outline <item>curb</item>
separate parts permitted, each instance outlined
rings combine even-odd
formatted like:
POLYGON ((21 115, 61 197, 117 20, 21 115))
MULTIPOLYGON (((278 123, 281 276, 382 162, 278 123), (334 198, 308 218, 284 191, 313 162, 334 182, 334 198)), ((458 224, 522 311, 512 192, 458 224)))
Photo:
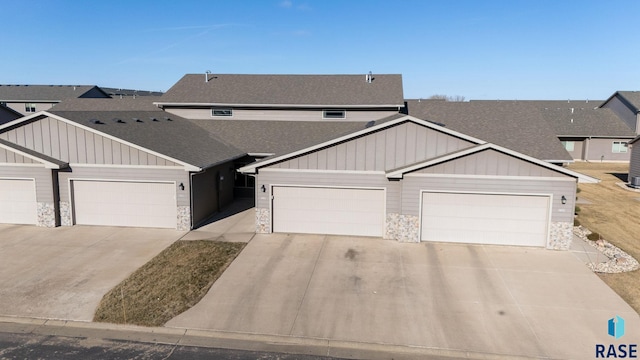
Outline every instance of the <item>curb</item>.
POLYGON ((417 346, 411 346, 336 340, 304 337, 217 331, 212 330, 141 326, 80 321, 0 316, 0 332, 76 337, 163 344, 177 346, 185 346, 219 348, 238 350, 275 352, 283 353, 358 359, 396 359, 517 359, 528 360, 542 358, 477 352, 417 346))

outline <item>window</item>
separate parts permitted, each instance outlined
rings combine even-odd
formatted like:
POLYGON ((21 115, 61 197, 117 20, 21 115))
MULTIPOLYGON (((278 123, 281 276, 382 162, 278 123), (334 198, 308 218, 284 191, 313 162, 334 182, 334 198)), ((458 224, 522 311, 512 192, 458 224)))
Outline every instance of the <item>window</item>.
POLYGON ((36 112, 36 105, 33 103, 25 103, 25 112, 36 112))
POLYGON ((212 111, 212 116, 219 116, 230 117, 234 114, 233 113, 232 109, 226 108, 213 108, 212 111))
POLYGON ((346 111, 344 110, 323 110, 323 119, 342 119, 346 118, 346 111))
POLYGON ((627 144, 626 142, 616 141, 614 141, 612 145, 612 152, 615 153, 627 153, 628 149, 627 144))
POLYGON ((574 151, 575 146, 575 142, 573 141, 563 141, 561 142, 564 147, 567 151, 574 151))

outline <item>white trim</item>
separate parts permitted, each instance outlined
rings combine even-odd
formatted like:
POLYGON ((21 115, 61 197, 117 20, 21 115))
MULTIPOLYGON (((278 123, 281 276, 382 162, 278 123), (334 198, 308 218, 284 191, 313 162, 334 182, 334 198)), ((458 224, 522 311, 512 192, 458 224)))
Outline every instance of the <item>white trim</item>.
POLYGON ((423 226, 422 222, 423 206, 423 193, 440 193, 463 194, 492 195, 526 196, 549 197, 548 205, 547 224, 545 243, 542 247, 547 248, 549 243, 551 222, 552 221, 553 205, 553 193, 524 193, 502 192, 473 191, 443 190, 429 190, 419 189, 419 226, 418 241, 422 243, 422 230, 423 226))
POLYGON ((0 148, 4 148, 4 149, 12 152, 22 156, 38 162, 44 165, 45 168, 50 169, 60 169, 60 166, 56 164, 40 158, 36 156, 27 153, 1 143, 0 144, 0 148))
POLYGON ((19 177, 9 176, 0 176, 0 180, 30 180, 34 181, 34 186, 35 184, 36 178, 34 177, 19 177))
POLYGON ((70 120, 46 111, 41 111, 22 118, 20 118, 0 126, 0 130, 41 116, 50 117, 65 123, 104 137, 122 144, 153 155, 182 165, 189 171, 198 171, 202 170, 201 168, 182 161, 154 151, 105 133, 92 128, 70 120))
POLYGON ((275 155, 275 153, 257 153, 251 152, 253 153, 247 153, 248 156, 259 157, 266 157, 275 155))
POLYGON ((351 174, 374 175, 383 175, 386 173, 383 171, 370 171, 348 170, 328 170, 306 169, 300 169, 278 168, 267 168, 260 171, 265 172, 285 172, 308 173, 315 173, 338 174, 351 174))
POLYGON ((482 140, 445 128, 427 121, 422 120, 409 115, 405 115, 397 119, 392 120, 337 138, 300 150, 248 165, 241 168, 237 171, 244 173, 256 173, 257 168, 263 167, 273 163, 307 153, 361 136, 372 132, 391 127, 404 122, 409 121, 440 132, 478 144, 487 144, 482 140))
MULTIPOLYGON (((351 186, 346 186, 332 185, 328 186, 320 185, 309 185, 287 184, 269 184, 269 193, 267 194, 269 201, 270 229, 270 233, 273 233, 274 223, 273 200, 274 202, 273 191, 273 187, 296 187, 317 188, 340 189, 370 190, 382 190, 383 192, 384 211, 383 212, 382 236, 384 239, 387 229, 386 219, 387 217, 387 187, 373 187, 351 186)), ((258 198, 256 195, 256 206, 257 204, 258 198)), ((258 189, 257 182, 256 183, 256 189, 258 189)))
POLYGON ((410 178, 417 177, 422 177, 445 178, 455 178, 478 179, 485 179, 508 180, 532 180, 555 181, 561 181, 574 182, 577 180, 575 178, 563 177, 553 177, 521 176, 513 175, 515 176, 503 175, 485 175, 463 174, 430 174, 416 173, 412 173, 405 176, 410 178))
POLYGON ((0 163, 0 166, 6 166, 25 167, 31 167, 44 168, 48 168, 41 163, 0 163))
POLYGON ((309 109, 318 108, 318 109, 325 108, 345 108, 364 109, 369 108, 373 109, 382 108, 400 108, 404 107, 404 104, 358 104, 354 105, 336 104, 257 104, 235 103, 194 103, 184 102, 180 103, 172 102, 154 102, 152 103, 158 107, 210 107, 214 106, 219 107, 255 108, 311 108, 309 109))
MULTIPOLYGON (((70 177, 67 178, 68 192, 68 200, 71 212, 71 225, 76 225, 75 219, 76 217, 75 210, 75 199, 73 193, 72 181, 82 181, 105 182, 113 182, 136 183, 154 183, 173 184, 177 191, 174 193, 174 197, 176 204, 176 210, 178 206, 177 181, 165 181, 143 180, 135 179, 137 180, 117 179, 93 178, 80 178, 70 177)), ((176 217, 176 227, 177 229, 178 221, 176 217)))
POLYGON ((156 169, 179 170, 185 170, 184 166, 171 166, 149 165, 132 165, 110 164, 98 164, 76 163, 70 163, 69 165, 70 167, 85 168, 116 168, 139 169, 156 169))

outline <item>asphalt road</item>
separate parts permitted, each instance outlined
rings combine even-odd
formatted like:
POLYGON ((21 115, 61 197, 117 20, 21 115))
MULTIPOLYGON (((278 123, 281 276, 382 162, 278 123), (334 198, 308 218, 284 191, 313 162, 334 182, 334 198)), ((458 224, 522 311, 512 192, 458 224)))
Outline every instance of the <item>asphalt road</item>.
POLYGON ((71 360, 102 359, 199 359, 268 360, 276 359, 281 360, 295 359, 308 360, 335 359, 335 358, 312 356, 306 355, 222 349, 161 344, 140 343, 128 341, 45 335, 8 333, 0 332, 0 359, 60 359, 71 360))

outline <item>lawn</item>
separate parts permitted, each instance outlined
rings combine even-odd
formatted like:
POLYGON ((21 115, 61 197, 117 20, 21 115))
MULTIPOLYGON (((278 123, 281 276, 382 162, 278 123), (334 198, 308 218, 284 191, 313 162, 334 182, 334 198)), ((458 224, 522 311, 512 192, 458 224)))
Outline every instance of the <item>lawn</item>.
POLYGON ((161 326, 174 317, 192 307, 201 300, 213 284, 240 252, 246 244, 203 240, 199 241, 177 241, 135 272, 128 278, 114 288, 104 296, 94 316, 94 321, 101 322, 132 324, 147 326, 161 326))
MULTIPOLYGON (((577 196, 592 203, 590 204, 579 204, 580 210, 578 217, 580 223, 593 231, 600 233, 602 237, 625 251, 636 259, 640 261, 640 222, 636 219, 640 219, 640 192, 627 191, 619 187, 616 183, 623 183, 628 172, 628 164, 612 163, 585 163, 581 162, 570 165, 570 169, 602 179, 600 184, 579 184, 580 191, 577 196)), ((640 314, 640 271, 615 274, 598 274, 601 278, 629 304, 640 314)))

